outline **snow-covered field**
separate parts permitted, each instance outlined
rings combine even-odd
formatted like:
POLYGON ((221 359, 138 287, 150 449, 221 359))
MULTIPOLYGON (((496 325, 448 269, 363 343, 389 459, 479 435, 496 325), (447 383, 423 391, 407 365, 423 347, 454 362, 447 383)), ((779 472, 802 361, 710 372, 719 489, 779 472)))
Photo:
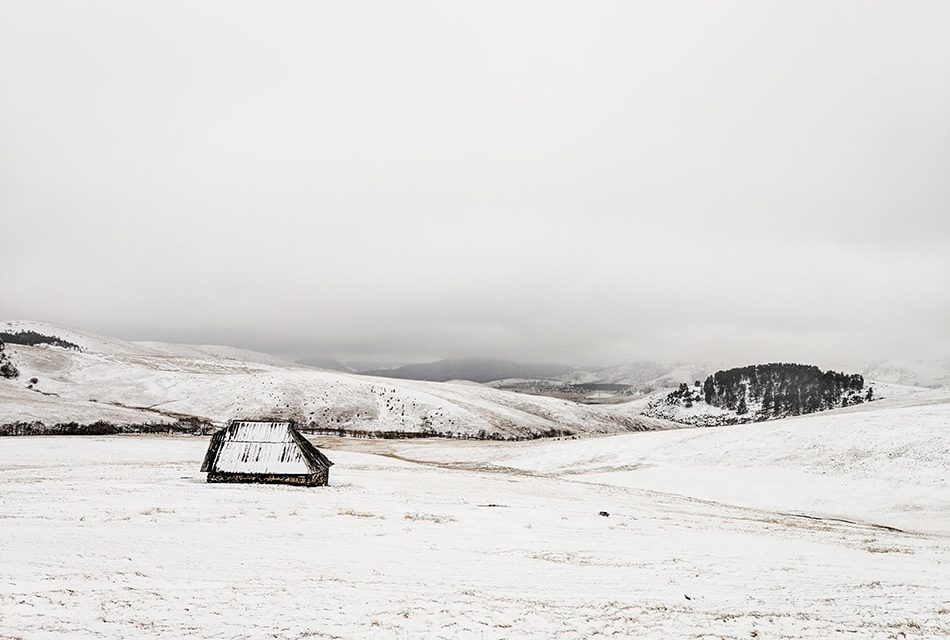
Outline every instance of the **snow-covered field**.
POLYGON ((433 440, 409 442, 315 439, 335 463, 328 488, 206 484, 198 470, 208 438, 143 436, 11 438, 0 441, 0 638, 667 638, 676 637, 735 638, 935 638, 950 635, 950 403, 940 393, 914 402, 752 425, 513 444, 433 440))
POLYGON ((792 511, 828 518, 846 518, 906 529, 950 534, 950 389, 902 395, 869 404, 782 420, 714 428, 694 428, 584 440, 551 440, 502 446, 492 443, 464 443, 457 447, 433 447, 415 442, 377 444, 393 455, 419 461, 498 467, 536 474, 568 476, 578 480, 664 492, 763 509, 792 511))

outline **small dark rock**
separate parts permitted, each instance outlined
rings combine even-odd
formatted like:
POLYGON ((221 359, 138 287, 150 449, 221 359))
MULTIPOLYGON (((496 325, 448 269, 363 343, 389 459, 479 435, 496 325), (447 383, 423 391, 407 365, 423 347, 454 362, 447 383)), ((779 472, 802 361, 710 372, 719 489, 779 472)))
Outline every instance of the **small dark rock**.
POLYGON ((600 511, 599 514, 600 516, 605 517, 609 517, 610 514, 606 511, 600 511))

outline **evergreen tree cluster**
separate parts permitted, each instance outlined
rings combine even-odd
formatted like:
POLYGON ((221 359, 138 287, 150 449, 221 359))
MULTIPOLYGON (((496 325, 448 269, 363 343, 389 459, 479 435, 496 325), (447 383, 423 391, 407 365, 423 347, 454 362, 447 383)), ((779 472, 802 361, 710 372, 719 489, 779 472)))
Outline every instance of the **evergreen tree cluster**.
POLYGON ((5 342, 0 338, 0 377, 5 378, 16 378, 19 374, 19 370, 10 360, 8 355, 5 351, 5 342))
POLYGON ((693 406, 693 404, 702 400, 698 382, 697 382, 694 389, 690 388, 686 383, 681 383, 677 389, 666 396, 666 402, 670 405, 681 404, 688 408, 693 406))
POLYGON ((705 402, 711 405, 732 410, 741 415, 748 413, 750 403, 761 403, 760 419, 776 416, 805 414, 873 399, 870 388, 865 396, 860 393, 864 386, 863 376, 859 374, 848 374, 830 370, 822 372, 817 366, 785 363, 772 363, 761 365, 752 365, 717 372, 706 379, 703 385, 703 395, 705 402))

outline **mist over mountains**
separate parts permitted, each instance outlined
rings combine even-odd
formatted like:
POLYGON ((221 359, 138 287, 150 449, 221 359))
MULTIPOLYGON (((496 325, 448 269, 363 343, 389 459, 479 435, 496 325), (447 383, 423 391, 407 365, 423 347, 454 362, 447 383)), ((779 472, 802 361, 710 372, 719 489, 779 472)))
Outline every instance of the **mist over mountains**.
MULTIPOLYGON (((451 358, 422 363, 382 366, 378 363, 360 362, 344 362, 326 356, 299 360, 299 363, 323 369, 398 379, 444 382, 454 380, 464 380, 504 387, 527 381, 542 381, 567 385, 616 385, 630 388, 631 394, 648 393, 654 390, 702 380, 713 372, 748 363, 734 361, 661 363, 650 361, 640 361, 604 367, 571 366, 566 364, 534 363, 497 358, 451 358)), ((884 360, 852 363, 836 364, 839 368, 859 373, 867 378, 895 384, 936 388, 950 385, 950 359, 892 361, 884 360)))
POLYGON ((360 371, 366 375, 374 375, 394 378, 443 382, 454 380, 466 380, 482 383, 512 378, 551 379, 568 373, 573 369, 565 365, 523 363, 500 359, 459 358, 441 360, 428 363, 410 364, 390 369, 379 369, 360 371))

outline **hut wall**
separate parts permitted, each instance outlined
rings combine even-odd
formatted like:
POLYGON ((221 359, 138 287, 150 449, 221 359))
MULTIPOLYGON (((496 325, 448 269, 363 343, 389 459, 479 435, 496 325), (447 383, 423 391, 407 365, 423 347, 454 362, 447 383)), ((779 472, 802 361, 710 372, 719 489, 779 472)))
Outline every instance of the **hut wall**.
POLYGON ((329 469, 323 469, 314 473, 308 474, 265 474, 231 473, 214 472, 208 473, 207 482, 212 483, 248 483, 271 484, 284 484, 304 486, 326 486, 328 483, 329 469))

